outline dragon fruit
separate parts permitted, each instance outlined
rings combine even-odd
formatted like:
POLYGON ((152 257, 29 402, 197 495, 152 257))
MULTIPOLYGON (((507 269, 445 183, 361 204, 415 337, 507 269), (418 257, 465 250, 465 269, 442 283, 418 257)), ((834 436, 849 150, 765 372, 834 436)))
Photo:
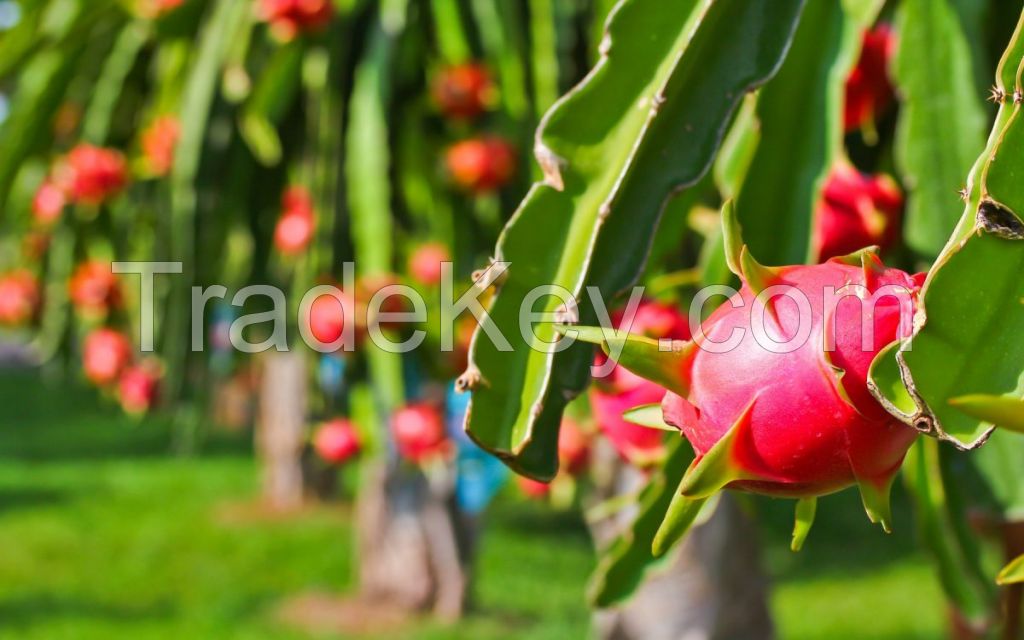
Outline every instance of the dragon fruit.
POLYGON ((27 270, 19 269, 0 276, 0 325, 22 325, 31 319, 39 306, 40 298, 39 285, 34 275, 27 270))
POLYGON ((166 115, 157 118, 141 133, 141 147, 146 167, 151 174, 156 177, 161 177, 169 174, 173 166, 175 150, 180 136, 180 124, 177 117, 166 115))
POLYGON ((122 297, 117 277, 112 271, 111 264, 97 260, 90 260, 79 265, 76 269, 69 282, 69 293, 72 303, 77 310, 87 316, 101 316, 120 306, 122 297))
POLYGON ((303 186, 292 186, 287 189, 282 197, 282 213, 275 228, 274 241, 276 247, 283 255, 294 256, 300 254, 305 251, 313 237, 315 228, 313 198, 303 186))
POLYGON ((506 185, 516 172, 516 153, 514 147, 506 140, 496 137, 481 137, 462 141, 449 148, 446 155, 446 162, 449 174, 456 185, 472 193, 476 194, 492 192, 506 185))
POLYGON ((425 286, 435 286, 440 283, 442 276, 442 262, 451 262, 451 256, 446 246, 441 243, 427 243, 417 247, 410 255, 408 261, 408 273, 414 281, 425 286))
POLYGON ((873 29, 864 33, 860 57, 847 79, 845 88, 844 127, 847 132, 874 125, 875 118, 884 111, 893 100, 894 93, 887 69, 895 49, 895 37, 890 26, 881 24, 873 29))
POLYGON ((890 530, 889 488, 918 432, 887 413, 870 394, 866 381, 872 360, 881 349, 909 333, 922 277, 885 267, 872 248, 812 266, 765 267, 757 263, 742 243, 729 205, 724 212, 728 266, 741 278, 744 286, 705 321, 693 340, 664 343, 617 332, 610 339, 600 329, 580 328, 579 336, 602 344, 607 352, 622 346, 619 364, 669 389, 660 404, 636 408, 628 417, 649 426, 679 431, 691 444, 697 456, 680 484, 680 508, 671 508, 662 529, 677 535, 672 514, 690 513, 714 493, 726 488, 799 499, 793 547, 798 549, 810 527, 816 498, 857 484, 869 518, 890 530))
POLYGON ((847 161, 843 160, 838 163, 829 176, 824 187, 822 199, 816 212, 813 243, 817 260, 821 262, 830 258, 851 253, 871 245, 878 245, 883 252, 896 240, 903 203, 902 193, 893 179, 883 174, 871 176, 861 173, 847 161))
MULTIPOLYGON (((622 417, 624 412, 632 407, 660 401, 666 392, 664 388, 633 373, 621 366, 615 366, 607 377, 597 378, 589 393, 594 415, 599 428, 623 458, 638 466, 644 466, 660 458, 664 450, 662 432, 631 423, 622 417)), ((624 312, 620 310, 613 314, 612 321, 616 328, 627 329, 633 333, 656 339, 668 338, 682 340, 691 338, 686 317, 670 305, 644 299, 638 306, 630 326, 624 327, 624 312)), ((605 354, 597 354, 595 366, 602 366, 606 359, 605 354)))
POLYGON ((396 446, 401 456, 414 463, 422 463, 437 457, 447 455, 451 450, 451 444, 446 435, 444 419, 440 411, 431 404, 423 403, 409 404, 395 412, 392 417, 391 428, 396 446))
POLYGON ((125 368, 130 363, 132 355, 132 345, 127 336, 120 332, 109 328, 100 328, 89 333, 85 340, 83 350, 83 367, 87 379, 94 384, 102 386, 115 382, 125 368))
POLYGON ((350 420, 343 418, 337 418, 325 422, 316 432, 313 439, 314 448, 319 456, 325 461, 331 464, 341 464, 349 460, 359 453, 361 447, 358 435, 354 425, 350 420))
POLYGON ((63 190, 51 180, 47 179, 39 187, 34 195, 32 203, 32 210, 35 221, 42 226, 49 226, 58 220, 63 212, 66 202, 66 196, 63 190))
POLYGON ((103 204, 119 194, 127 185, 129 176, 125 157, 118 150, 85 144, 80 144, 72 149, 55 170, 55 181, 74 203, 93 205, 103 204))
POLYGON ((269 23, 272 34, 281 41, 287 42, 304 33, 314 32, 323 30, 330 22, 334 15, 334 6, 331 0, 261 0, 259 12, 262 19, 269 23))
POLYGON ((151 361, 147 361, 136 365, 129 366, 122 372, 118 381, 118 398, 122 408, 126 413, 137 415, 144 414, 150 410, 157 400, 159 393, 159 385, 161 377, 161 369, 158 363, 151 361))
POLYGON ((475 118, 489 109, 494 103, 496 96, 496 87, 487 68, 478 63, 466 63, 447 67, 439 71, 432 84, 432 96, 442 113, 449 118, 460 119, 468 119, 475 118))

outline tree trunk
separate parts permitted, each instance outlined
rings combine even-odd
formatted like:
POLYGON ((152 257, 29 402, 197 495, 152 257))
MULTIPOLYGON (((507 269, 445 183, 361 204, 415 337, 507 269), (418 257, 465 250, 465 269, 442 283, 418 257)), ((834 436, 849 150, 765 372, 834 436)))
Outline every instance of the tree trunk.
MULTIPOLYGON (((663 567, 653 570, 631 599, 621 607, 596 612, 594 628, 599 638, 621 640, 763 640, 775 637, 767 602, 768 586, 760 565, 759 547, 753 524, 729 493, 721 495, 717 509, 707 522, 694 528, 672 553, 674 557, 663 567)), ((601 451, 611 471, 608 484, 598 487, 604 498, 631 493, 642 487, 646 480, 640 471, 620 461, 613 452, 601 451)), ((607 543, 635 518, 635 509, 628 509, 592 527, 592 533, 599 544, 607 543)))
POLYGON ((305 359, 300 352, 269 352, 263 360, 262 369, 259 418, 256 432, 256 448, 262 464, 263 478, 263 496, 268 505, 277 510, 291 510, 302 506, 304 496, 301 458, 306 439, 307 377, 305 359))
POLYGON ((455 507, 453 495, 453 476, 450 469, 439 467, 431 468, 428 475, 419 469, 396 463, 370 462, 364 474, 357 507, 360 588, 364 596, 374 600, 383 600, 411 611, 428 611, 438 618, 448 621, 458 619, 463 613, 467 594, 471 537, 467 524, 455 507))

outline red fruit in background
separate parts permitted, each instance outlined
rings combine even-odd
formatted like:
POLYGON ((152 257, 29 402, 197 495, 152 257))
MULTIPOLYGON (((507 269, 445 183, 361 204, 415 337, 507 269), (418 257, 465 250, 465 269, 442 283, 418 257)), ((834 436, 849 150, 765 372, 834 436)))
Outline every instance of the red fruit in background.
POLYGON ((275 229, 274 238, 275 245, 282 254, 289 255, 296 255, 305 251, 313 237, 315 224, 312 197, 304 187, 298 186, 292 186, 286 190, 282 197, 282 214, 275 229))
POLYGON ((112 308, 119 307, 121 300, 121 293, 116 275, 112 273, 110 263, 98 261, 89 261, 79 265, 72 277, 69 284, 69 291, 72 303, 79 311, 88 314, 104 314, 112 308))
POLYGON ((39 288, 35 276, 27 270, 16 270, 0 276, 0 324, 11 325, 21 325, 30 320, 34 315, 39 303, 39 288))
POLYGON ((870 123, 890 105, 894 96, 893 88, 888 75, 888 64, 895 50, 895 37, 890 27, 884 23, 864 33, 860 58, 847 79, 846 83, 844 113, 844 127, 847 132, 859 129, 865 125, 870 123))
POLYGON ((571 474, 576 475, 585 470, 590 460, 590 445, 588 436, 577 422, 567 417, 562 420, 559 433, 558 448, 558 455, 561 468, 571 474))
POLYGON ((419 403, 406 405, 392 416, 391 427, 396 446, 400 455, 413 462, 421 462, 448 452, 450 448, 446 434, 443 416, 437 408, 428 404, 419 403))
POLYGON ((47 226, 59 219, 66 204, 66 198, 63 190, 51 180, 46 180, 38 188, 33 198, 32 209, 35 221, 40 225, 47 226))
POLYGON ((466 63, 443 68, 436 75, 432 84, 432 96, 442 113, 447 117, 465 119, 474 118, 489 109, 496 97, 496 88, 491 76, 486 67, 478 63, 466 63))
POLYGON ((144 363, 139 365, 128 366, 121 374, 118 383, 118 398, 123 410, 131 414, 142 414, 148 412, 156 402, 159 394, 159 385, 161 377, 160 367, 152 363, 144 363))
POLYGON ((902 193, 893 179, 883 174, 872 176, 862 174, 848 162, 840 161, 833 170, 825 185, 821 202, 816 213, 813 242, 818 262, 837 256, 845 255, 872 245, 878 245, 883 250, 891 246, 897 237, 903 202, 902 193))
POLYGON ((132 352, 132 346, 127 336, 115 330, 107 328, 100 328, 89 333, 85 340, 83 350, 83 366, 86 377, 93 383, 101 386, 116 382, 123 369, 130 363, 132 352))
POLYGON ((550 492, 551 488, 549 483, 545 483, 522 476, 516 475, 516 481, 518 486, 525 496, 532 499, 540 499, 546 497, 550 492))
MULTIPOLYGON (((608 377, 596 379, 591 389, 590 398, 594 416, 599 428, 623 458, 637 465, 643 466, 660 457, 663 451, 663 434, 657 430, 630 423, 622 417, 623 413, 637 406, 660 402, 666 390, 654 383, 634 374, 621 366, 616 366, 608 377)), ((689 339, 690 335, 687 318, 673 306, 645 299, 638 306, 631 325, 627 327, 621 310, 612 315, 612 323, 617 328, 655 339, 667 338, 681 340, 689 339)), ((599 366, 605 363, 606 357, 599 353, 594 364, 599 366)))
POLYGON ((740 292, 717 309, 702 326, 705 337, 677 352, 680 377, 689 388, 686 397, 667 392, 662 405, 665 422, 679 428, 699 457, 683 482, 682 493, 695 499, 727 486, 776 496, 815 497, 858 483, 870 517, 888 526, 888 488, 917 432, 889 415, 870 393, 866 383, 869 367, 877 352, 899 336, 909 334, 918 287, 917 279, 899 270, 884 267, 876 255, 867 252, 818 265, 769 268, 758 265, 746 254, 732 263, 743 264, 744 284, 740 292), (755 293, 773 285, 789 286, 791 295, 775 296, 764 315, 764 333, 759 339, 752 328, 755 293), (806 340, 794 340, 790 350, 763 347, 805 334, 806 340), (710 347, 728 342, 736 329, 743 331, 743 338, 729 349, 710 347), (827 288, 851 294, 828 302, 827 288), (808 304, 802 319, 796 299, 803 296, 808 304))
POLYGON ((334 8, 331 0, 261 0, 260 9, 261 18, 270 24, 271 31, 279 40, 289 41, 301 34, 321 30, 330 22, 334 14, 334 8))
POLYGON ((451 256, 446 246, 440 243, 428 243, 419 246, 411 254, 408 261, 408 271, 411 278, 422 285, 429 286, 434 286, 440 283, 442 274, 441 263, 451 261, 451 256))
POLYGON ((339 290, 341 301, 336 297, 331 295, 321 295, 313 301, 309 308, 307 320, 311 334, 322 343, 332 343, 342 337, 347 322, 355 322, 355 303, 351 296, 339 290))
POLYGON ((177 9, 184 4, 184 0, 139 0, 138 7, 139 14, 145 17, 152 19, 158 18, 177 9))
POLYGON ((114 197, 122 191, 128 182, 127 166, 123 155, 118 151, 86 144, 80 144, 72 149, 58 168, 56 176, 58 183, 68 195, 72 202, 83 204, 99 205, 114 197))
POLYGON ((149 171, 156 176, 164 176, 168 174, 173 166, 175 149, 180 135, 180 125, 176 117, 170 116, 162 116, 154 120, 141 136, 141 145, 144 158, 149 171))
POLYGON ((313 440, 314 447, 318 455, 327 462, 333 464, 341 464, 354 457, 360 450, 360 445, 358 435, 354 425, 351 421, 343 418, 337 418, 324 423, 317 431, 313 440))
POLYGON ((467 140, 457 143, 448 149, 446 157, 447 168, 456 185, 471 192, 478 193, 493 191, 507 184, 516 172, 516 154, 513 146, 505 140, 497 137, 481 137, 467 140))

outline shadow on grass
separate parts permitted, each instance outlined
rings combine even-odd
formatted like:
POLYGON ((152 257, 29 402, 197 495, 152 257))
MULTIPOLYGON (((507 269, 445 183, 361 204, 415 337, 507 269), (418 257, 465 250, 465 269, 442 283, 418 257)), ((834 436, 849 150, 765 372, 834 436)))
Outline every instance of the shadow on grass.
POLYGON ((16 488, 0 487, 0 516, 15 510, 54 506, 66 502, 69 498, 68 492, 49 488, 29 487, 20 487, 16 488))
MULTIPOLYGON (((159 414, 139 420, 126 416, 111 399, 101 397, 100 393, 77 382, 48 380, 35 370, 0 370, 0 405, 12 409, 0 415, 0 457, 28 461, 67 461, 168 456, 174 449, 174 425, 171 416, 159 414)), ((206 457, 247 455, 252 451, 251 439, 246 433, 232 434, 215 432, 203 435, 204 441, 195 455, 206 457)))
POLYGON ((169 603, 160 603, 144 606, 129 606, 115 605, 82 598, 43 594, 6 598, 0 601, 0 626, 7 628, 27 627, 41 620, 51 620, 65 618, 81 618, 119 622, 134 622, 171 619, 176 611, 169 603))

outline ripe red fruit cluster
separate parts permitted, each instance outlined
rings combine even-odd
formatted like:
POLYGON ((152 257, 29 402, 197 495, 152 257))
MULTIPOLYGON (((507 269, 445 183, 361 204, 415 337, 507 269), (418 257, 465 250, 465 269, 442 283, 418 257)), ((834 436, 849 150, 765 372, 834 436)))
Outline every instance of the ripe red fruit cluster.
POLYGON ((446 246, 441 243, 426 243, 415 248, 408 258, 408 273, 413 280, 424 286, 435 286, 440 283, 442 275, 442 262, 451 262, 451 256, 446 246))
MULTIPOLYGON (((664 388, 633 373, 621 366, 616 366, 607 377, 597 379, 591 388, 590 399, 598 427, 624 459, 639 466, 644 466, 660 458, 663 452, 663 437, 659 431, 630 423, 621 416, 625 411, 634 407, 660 401, 666 392, 664 388)), ((620 310, 613 314, 612 320, 614 327, 655 339, 666 338, 680 340, 690 339, 690 333, 687 318, 673 306, 649 300, 643 300, 637 308, 631 325, 627 327, 624 318, 624 311, 620 310)), ((602 366, 607 358, 600 353, 595 360, 595 366, 602 366)))
POLYGON ((840 161, 833 170, 824 186, 823 197, 816 213, 813 242, 818 262, 837 256, 845 255, 872 245, 877 245, 884 251, 896 240, 903 203, 902 193, 893 179, 886 175, 869 176, 861 173, 847 161, 840 161))
POLYGON ((844 125, 847 132, 859 129, 873 122, 892 102, 894 95, 893 88, 888 75, 888 65, 895 50, 895 37, 889 25, 881 24, 863 35, 861 54, 857 63, 846 81, 844 116, 844 125))
POLYGON ((0 276, 0 324, 14 326, 22 325, 31 320, 37 309, 40 301, 39 288, 36 278, 30 271, 18 269, 0 276))
POLYGON ((290 186, 282 196, 282 213, 275 228, 274 239, 275 245, 282 254, 292 256, 300 254, 305 251, 312 239, 315 225, 313 200, 311 195, 303 186, 290 186))
POLYGON ((496 97, 496 87, 489 72, 484 65, 473 62, 445 67, 437 73, 431 86, 433 98, 441 112, 447 117, 455 119, 470 119, 479 116, 490 108, 496 97))
POLYGON ((176 117, 167 115, 156 118, 141 134, 141 144, 143 155, 148 171, 155 176, 166 176, 173 166, 175 149, 180 135, 180 123, 176 117))
POLYGON ((461 141, 448 149, 446 157, 447 168, 455 184, 464 189, 473 193, 484 193, 496 190, 507 184, 514 175, 516 168, 516 151, 509 142, 499 137, 486 136, 461 141))
POLYGON ((132 347, 129 338, 121 332, 108 328, 100 328, 92 331, 85 339, 83 351, 83 365, 85 374, 89 381, 98 386, 106 386, 116 381, 132 359, 132 347))
POLYGON ((261 0, 260 10, 261 18, 270 24, 271 31, 279 40, 289 41, 302 34, 321 30, 332 20, 334 13, 334 8, 331 0, 261 0))
POLYGON ((391 430, 397 450, 402 457, 414 463, 422 463, 448 454, 452 448, 446 434, 444 419, 440 411, 434 405, 423 403, 413 403, 405 406, 394 413, 391 422, 391 430))
POLYGON ((319 456, 325 461, 332 464, 342 464, 356 456, 361 448, 357 431, 354 424, 350 420, 343 418, 335 418, 324 423, 316 432, 313 439, 314 448, 319 456))
POLYGON ((110 310, 119 306, 121 302, 121 293, 117 277, 113 272, 109 263, 96 260, 92 260, 83 263, 78 266, 69 283, 69 292, 72 303, 78 311, 87 315, 104 315, 110 310))

